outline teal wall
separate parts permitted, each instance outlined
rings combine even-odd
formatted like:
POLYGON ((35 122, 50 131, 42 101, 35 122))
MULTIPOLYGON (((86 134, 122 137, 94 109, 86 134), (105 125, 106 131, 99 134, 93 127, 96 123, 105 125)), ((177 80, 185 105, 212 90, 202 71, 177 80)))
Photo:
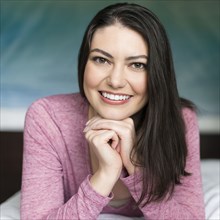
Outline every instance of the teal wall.
MULTIPOLYGON (((77 77, 77 61, 78 51, 84 31, 88 23, 97 11, 107 5, 118 1, 68 1, 62 0, 58 1, 22 0, 1 0, 1 108, 26 108, 36 99, 43 96, 60 93, 78 92, 77 77)), ((172 46, 179 91, 182 96, 190 99, 198 105, 201 115, 219 115, 219 81, 220 67, 219 63, 220 57, 220 26, 219 22, 220 18, 220 5, 219 1, 206 0, 194 1, 161 1, 146 1, 134 1, 148 7, 158 15, 167 30, 172 46)))

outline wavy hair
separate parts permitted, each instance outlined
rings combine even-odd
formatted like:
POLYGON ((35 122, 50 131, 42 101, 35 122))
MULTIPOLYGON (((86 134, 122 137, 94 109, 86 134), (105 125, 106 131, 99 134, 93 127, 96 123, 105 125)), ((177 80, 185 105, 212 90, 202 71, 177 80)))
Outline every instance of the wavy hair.
POLYGON ((97 29, 112 25, 119 23, 124 26, 137 32, 141 35, 147 44, 149 49, 149 55, 147 68, 148 80, 147 90, 148 96, 148 102, 145 107, 133 116, 137 135, 137 143, 134 147, 130 155, 134 165, 142 167, 143 177, 143 185, 141 195, 137 204, 143 206, 154 201, 159 201, 170 197, 174 190, 175 184, 181 184, 181 176, 191 175, 185 171, 187 151, 185 136, 185 127, 182 115, 182 107, 194 108, 190 101, 180 98, 178 93, 173 62, 171 50, 168 38, 165 29, 155 14, 145 7, 136 4, 122 3, 107 6, 107 7, 98 12, 89 24, 85 32, 78 56, 78 79, 81 96, 85 97, 83 88, 84 72, 90 51, 90 47, 93 35, 97 29), (137 155, 135 161, 133 155, 137 155))

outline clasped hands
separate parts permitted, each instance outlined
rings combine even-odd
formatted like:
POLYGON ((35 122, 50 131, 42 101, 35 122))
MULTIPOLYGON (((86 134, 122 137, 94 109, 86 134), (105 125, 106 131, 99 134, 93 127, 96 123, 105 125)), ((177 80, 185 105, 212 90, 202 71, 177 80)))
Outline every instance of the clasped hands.
MULTIPOLYGON (((110 184, 112 179, 112 184, 113 186, 120 176, 123 165, 127 171, 130 175, 134 173, 134 166, 130 159, 130 154, 135 142, 136 137, 133 119, 129 118, 119 121, 114 120, 104 119, 99 116, 95 116, 87 122, 84 131, 86 139, 92 149, 98 160, 99 166, 98 171, 94 174, 91 182, 98 186, 93 187, 98 189, 100 185, 95 183, 101 179, 104 181, 106 178, 110 184)), ((100 193, 104 195, 106 193, 100 193)))

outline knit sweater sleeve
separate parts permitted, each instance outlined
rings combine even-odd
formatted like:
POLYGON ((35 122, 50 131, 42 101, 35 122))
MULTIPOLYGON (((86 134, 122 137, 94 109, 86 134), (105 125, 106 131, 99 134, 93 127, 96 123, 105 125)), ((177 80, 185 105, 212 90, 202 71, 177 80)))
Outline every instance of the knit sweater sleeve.
MULTIPOLYGON (((205 213, 202 186, 200 167, 200 155, 199 148, 200 150, 199 139, 199 132, 196 115, 194 112, 188 109, 184 109, 183 112, 184 119, 186 126, 186 139, 188 150, 188 154, 186 164, 186 171, 192 174, 189 176, 183 177, 180 185, 176 185, 175 188, 174 193, 171 199, 160 202, 155 202, 150 204, 143 207, 139 207, 143 213, 145 219, 152 220, 160 219, 161 220, 167 219, 178 220, 182 219, 187 220, 201 220, 205 219, 205 213)), ((134 199, 135 199, 137 202, 140 196, 142 187, 141 175, 142 174, 138 173, 121 179, 129 189, 134 199)))
POLYGON ((33 104, 29 109, 26 115, 26 119, 24 133, 24 144, 23 163, 22 184, 21 213, 21 219, 25 220, 28 219, 51 219, 55 220, 68 219, 96 219, 106 204, 110 201, 111 197, 104 197, 95 192, 92 188, 89 181, 89 176, 85 177, 75 194, 66 203, 64 199, 63 172, 62 163, 57 152, 58 147, 62 147, 64 143, 60 130, 53 118, 49 107, 45 100, 40 100, 33 104))

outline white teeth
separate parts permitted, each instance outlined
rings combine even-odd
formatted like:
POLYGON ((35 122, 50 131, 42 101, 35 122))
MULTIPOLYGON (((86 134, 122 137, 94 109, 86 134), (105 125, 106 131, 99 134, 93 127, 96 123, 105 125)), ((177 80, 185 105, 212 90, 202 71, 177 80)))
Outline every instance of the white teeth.
POLYGON ((117 101, 122 100, 126 100, 130 98, 130 96, 126 95, 118 95, 110 94, 105 92, 101 92, 102 96, 106 97, 104 98, 108 98, 108 99, 117 101))

